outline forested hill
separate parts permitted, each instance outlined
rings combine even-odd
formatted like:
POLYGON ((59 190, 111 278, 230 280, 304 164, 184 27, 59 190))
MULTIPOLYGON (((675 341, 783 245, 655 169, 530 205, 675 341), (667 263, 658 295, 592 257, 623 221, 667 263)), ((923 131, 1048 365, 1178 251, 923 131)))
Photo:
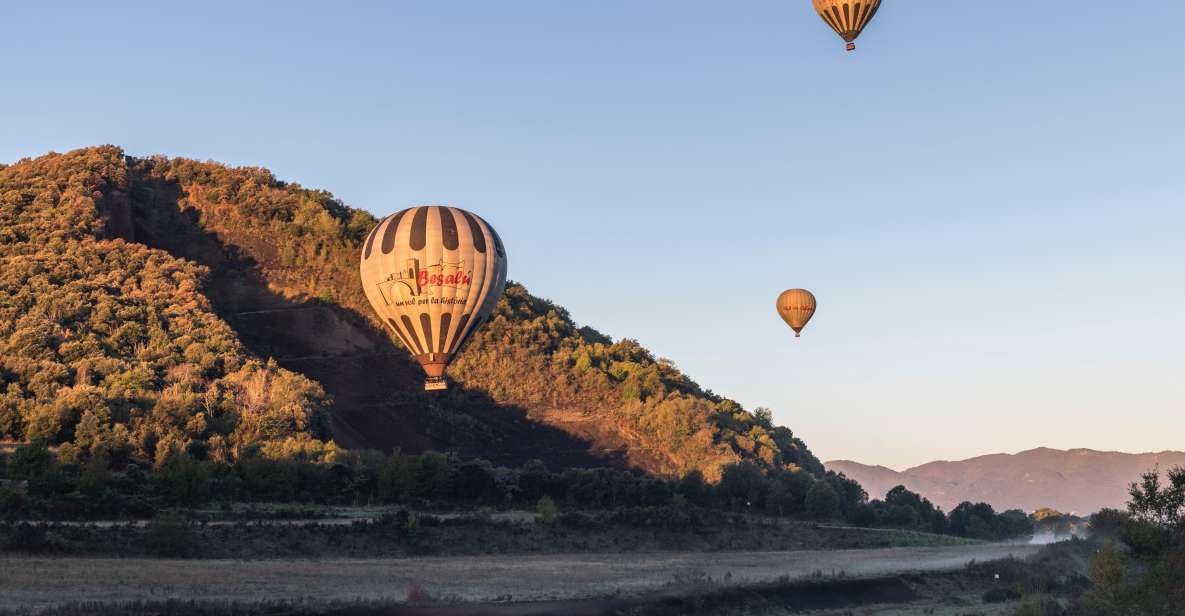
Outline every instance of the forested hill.
POLYGON ((572 321, 565 310, 511 283, 490 322, 480 330, 452 368, 453 386, 443 395, 423 393, 421 369, 377 324, 356 281, 359 245, 376 221, 369 213, 347 207, 328 193, 277 180, 268 170, 181 159, 127 157, 118 147, 106 146, 22 160, 0 170, 0 440, 44 439, 77 456, 101 446, 117 456, 150 459, 181 453, 227 459, 248 455, 324 457, 337 446, 411 450, 448 450, 509 465, 537 458, 554 467, 612 464, 670 476, 697 470, 715 480, 727 464, 746 459, 766 468, 800 469, 821 476, 823 466, 793 434, 700 387, 675 367, 628 339, 617 341, 572 321))

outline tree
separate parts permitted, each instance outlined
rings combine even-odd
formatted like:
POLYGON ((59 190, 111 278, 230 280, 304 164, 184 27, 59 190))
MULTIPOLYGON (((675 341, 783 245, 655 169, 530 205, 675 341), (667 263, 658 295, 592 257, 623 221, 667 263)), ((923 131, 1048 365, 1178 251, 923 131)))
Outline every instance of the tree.
POLYGON ((1102 537, 1111 538, 1115 538, 1119 536, 1123 526, 1127 523, 1130 518, 1129 514, 1125 512, 1110 508, 1104 508, 1091 515, 1090 520, 1090 531, 1092 535, 1102 537))
POLYGON ((427 452, 419 456, 415 470, 415 495, 422 497, 440 497, 451 493, 452 471, 446 455, 435 452, 427 452))
POLYGON ((952 533, 959 536, 988 540, 1003 538, 997 536, 996 525, 996 513, 989 503, 979 503, 963 502, 949 514, 949 526, 952 533))
POLYGON ((723 471, 721 480, 718 486, 718 492, 725 498, 729 508, 743 507, 747 509, 760 506, 766 487, 766 479, 759 467, 747 461, 726 466, 723 471))
POLYGON ((482 460, 465 462, 459 465, 456 470, 453 483, 454 491, 459 499, 479 503, 492 503, 498 501, 498 485, 489 463, 482 460))
POLYGON ((675 488, 675 492, 683 497, 690 503, 701 506, 707 506, 711 503, 712 495, 712 488, 704 479, 702 472, 698 470, 692 470, 684 475, 679 481, 675 488))
POLYGON ((845 519, 850 519, 855 513, 858 507, 866 502, 868 497, 867 493, 859 483, 847 477, 843 474, 828 470, 825 475, 825 480, 833 486, 839 499, 839 515, 845 519))
POLYGON ((379 497, 385 502, 389 503, 401 501, 412 495, 415 490, 415 458, 395 452, 388 459, 379 473, 378 482, 379 497))
POLYGON ((10 456, 8 471, 13 477, 25 479, 38 479, 53 471, 55 460, 47 445, 44 441, 35 441, 29 445, 19 448, 10 456))
POLYGON ((804 505, 807 515, 816 520, 823 520, 834 519, 839 513, 839 498, 835 490, 827 481, 816 481, 807 492, 804 505))
POLYGON ((1130 500, 1128 504, 1129 512, 1136 518, 1170 530, 1185 530, 1185 467, 1174 467, 1167 472, 1168 484, 1162 487, 1159 473, 1156 469, 1143 474, 1140 482, 1133 482, 1129 488, 1130 500))
POLYGON ((770 483, 766 496, 766 512, 782 515, 798 515, 804 511, 806 495, 815 481, 810 474, 803 471, 780 471, 772 475, 770 483))
POLYGON ((1127 574, 1127 558, 1121 549, 1112 541, 1107 541, 1091 558, 1088 564, 1088 576, 1094 586, 1094 592, 1105 606, 1114 606, 1120 598, 1127 574))

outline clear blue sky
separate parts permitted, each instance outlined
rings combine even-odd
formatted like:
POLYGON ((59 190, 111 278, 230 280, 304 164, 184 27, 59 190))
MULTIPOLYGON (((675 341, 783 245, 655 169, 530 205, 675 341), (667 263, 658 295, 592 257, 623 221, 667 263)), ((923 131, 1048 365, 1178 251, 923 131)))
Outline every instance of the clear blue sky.
POLYGON ((313 4, 244 7, 236 3, 3 3, 0 14, 0 162, 100 143, 117 143, 136 156, 159 153, 270 167, 281 178, 324 189, 378 215, 426 202, 449 203, 479 211, 497 227, 509 248, 511 277, 613 337, 632 337, 676 362, 703 385, 752 406, 768 406, 824 459, 844 457, 896 467, 1041 445, 1132 450, 1185 449, 1185 51, 1177 29, 1185 20, 1185 3, 888 0, 851 55, 802 0, 733 3, 678 1, 433 2, 313 4), (821 308, 798 342, 773 312, 776 294, 795 285, 815 290, 821 308))

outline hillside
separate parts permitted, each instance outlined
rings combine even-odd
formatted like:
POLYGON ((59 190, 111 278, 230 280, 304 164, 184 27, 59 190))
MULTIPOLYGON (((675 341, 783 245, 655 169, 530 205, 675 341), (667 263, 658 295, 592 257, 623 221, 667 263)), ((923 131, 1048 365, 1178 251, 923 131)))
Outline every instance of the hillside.
POLYGON ((1060 511, 1087 514, 1106 507, 1124 509, 1130 483, 1139 479, 1141 473, 1159 467, 1162 471, 1177 465, 1185 465, 1185 452, 1168 452, 1133 454, 1082 449, 1062 450, 1039 448, 1014 454, 992 454, 959 461, 935 461, 899 472, 880 466, 870 466, 846 460, 826 462, 827 468, 857 480, 873 497, 880 497, 895 486, 901 485, 929 499, 947 511, 964 501, 986 501, 999 510, 1018 508, 1028 512, 1048 506, 1060 511))
POLYGON ((347 207, 330 194, 278 180, 268 170, 161 157, 133 158, 112 145, 24 160, 0 168, 0 385, 0 440, 41 438, 78 452, 102 446, 118 455, 151 459, 165 449, 231 457, 261 448, 276 455, 318 455, 334 446, 418 452, 432 448, 514 465, 536 458, 553 467, 615 465, 671 476, 697 470, 716 480, 726 464, 748 459, 762 466, 823 473, 823 467, 788 428, 770 426, 730 400, 716 396, 630 339, 614 340, 587 327, 578 327, 563 308, 510 283, 494 315, 453 366, 454 385, 444 396, 423 393, 420 369, 376 322, 356 282, 359 246, 376 219, 368 213, 347 207))

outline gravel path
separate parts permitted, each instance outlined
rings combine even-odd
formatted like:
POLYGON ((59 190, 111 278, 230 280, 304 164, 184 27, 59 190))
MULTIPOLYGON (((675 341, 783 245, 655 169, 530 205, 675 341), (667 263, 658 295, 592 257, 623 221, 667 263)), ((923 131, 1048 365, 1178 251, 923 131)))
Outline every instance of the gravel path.
POLYGON ((0 608, 35 608, 75 601, 110 601, 184 599, 249 601, 310 598, 318 600, 382 599, 403 601, 411 587, 418 584, 434 598, 462 602, 488 602, 497 600, 536 601, 632 595, 684 586, 739 585, 833 574, 854 577, 958 569, 973 559, 980 561, 1033 554, 1040 546, 1004 544, 982 544, 939 548, 905 548, 827 551, 544 555, 439 557, 376 559, 263 560, 257 561, 26 557, 0 556, 0 608))

